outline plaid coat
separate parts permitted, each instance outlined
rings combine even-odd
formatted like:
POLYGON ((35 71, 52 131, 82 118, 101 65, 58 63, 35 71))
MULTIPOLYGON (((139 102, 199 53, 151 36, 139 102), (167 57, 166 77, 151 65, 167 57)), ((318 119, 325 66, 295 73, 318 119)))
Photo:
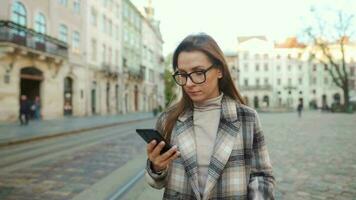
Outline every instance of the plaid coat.
MULTIPOLYGON (((224 94, 222 101, 221 116, 216 139, 208 171, 208 176, 204 193, 200 194, 198 188, 198 174, 197 157, 193 125, 193 111, 188 111, 179 117, 172 132, 171 143, 177 145, 182 156, 173 161, 166 172, 160 175, 152 173, 150 161, 147 162, 146 173, 146 180, 152 187, 160 189, 165 188, 163 199, 200 200, 214 199, 218 200, 237 199, 274 199, 274 191, 275 180, 272 174, 272 168, 270 161, 259 119, 255 110, 239 103, 224 94)), ((157 123, 164 123, 164 112, 158 120, 157 123)))

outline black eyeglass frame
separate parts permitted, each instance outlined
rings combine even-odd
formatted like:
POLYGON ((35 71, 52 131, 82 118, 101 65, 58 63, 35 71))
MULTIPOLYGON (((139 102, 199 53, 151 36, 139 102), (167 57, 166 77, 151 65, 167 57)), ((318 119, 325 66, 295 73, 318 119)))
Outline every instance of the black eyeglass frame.
POLYGON ((211 69, 215 68, 215 66, 213 63, 211 66, 206 69, 198 70, 188 73, 179 73, 178 71, 173 74, 172 76, 177 85, 181 86, 185 86, 187 82, 188 78, 189 77, 192 82, 196 84, 203 84, 206 80, 206 73, 211 69), (192 79, 191 74, 195 74, 193 73, 203 73, 204 77, 204 80, 201 82, 196 82, 192 79), (184 84, 179 84, 175 77, 176 76, 178 75, 184 75, 185 79, 185 80, 184 84))

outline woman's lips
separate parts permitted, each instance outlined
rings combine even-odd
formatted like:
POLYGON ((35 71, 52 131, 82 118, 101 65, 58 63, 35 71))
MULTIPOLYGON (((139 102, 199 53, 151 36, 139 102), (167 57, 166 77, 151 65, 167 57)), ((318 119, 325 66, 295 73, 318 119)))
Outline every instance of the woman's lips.
POLYGON ((194 96, 197 95, 201 93, 201 91, 191 91, 193 92, 189 92, 187 93, 194 96))

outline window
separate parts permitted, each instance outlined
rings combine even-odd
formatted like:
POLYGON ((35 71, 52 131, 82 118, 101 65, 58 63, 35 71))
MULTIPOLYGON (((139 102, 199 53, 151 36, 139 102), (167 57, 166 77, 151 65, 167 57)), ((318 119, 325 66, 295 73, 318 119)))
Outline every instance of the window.
POLYGON ((67 42, 68 34, 68 29, 66 25, 61 24, 59 30, 59 40, 64 41, 62 42, 67 42))
POLYGON ((259 71, 259 64, 257 64, 255 65, 256 71, 259 71))
POLYGON ((119 40, 120 38, 120 32, 119 27, 120 26, 116 25, 116 39, 119 40))
POLYGON ((91 10, 91 23, 93 26, 97 26, 97 12, 93 7, 91 10))
POLYGON ((268 71, 268 64, 266 62, 264 65, 264 71, 268 71))
POLYGON ((79 14, 80 12, 80 0, 73 0, 73 9, 74 13, 75 13, 79 14))
POLYGON ((313 71, 315 72, 317 68, 317 65, 315 63, 313 66, 313 71))
POLYGON ((288 71, 291 71, 291 65, 288 65, 288 71))
POLYGON ((328 84, 329 81, 327 77, 324 78, 324 83, 327 84, 328 84))
POLYGON ((316 77, 313 77, 312 82, 314 85, 315 83, 316 85, 317 81, 316 77))
POLYGON ((113 28, 112 21, 111 20, 108 20, 108 32, 111 37, 112 35, 113 28))
POLYGON ((73 33, 72 41, 72 45, 74 50, 79 50, 80 44, 80 36, 79 32, 75 31, 73 33))
POLYGON ((105 63, 106 63, 106 46, 107 45, 103 44, 102 57, 102 62, 105 63))
POLYGON ((93 61, 96 61, 97 59, 97 41, 94 39, 92 39, 92 53, 91 57, 93 61))
POLYGON ((248 86, 248 79, 246 77, 244 80, 244 85, 247 86, 248 86))
POLYGON ((291 54, 288 54, 287 57, 289 61, 291 58, 291 54))
POLYGON ((108 50, 108 64, 111 65, 112 63, 112 50, 111 46, 108 50))
POLYGON ((248 64, 246 62, 244 65, 244 71, 247 72, 248 72, 248 64))
POLYGON ((300 64, 298 67, 300 72, 302 69, 302 65, 300 64))
POLYGON ((46 21, 44 15, 42 13, 38 13, 35 18, 35 23, 34 27, 35 31, 40 33, 45 34, 46 32, 46 21))
POLYGON ((264 84, 267 85, 269 84, 269 82, 268 78, 265 78, 264 80, 264 84))
POLYGON ((259 86, 260 84, 260 79, 258 78, 256 78, 256 86, 259 86))
POLYGON ((67 6, 68 2, 68 0, 59 0, 59 3, 64 6, 67 6))
POLYGON ((355 84, 355 80, 349 80, 349 88, 353 90, 353 88, 354 90, 356 85, 355 84))
POLYGON ((15 1, 12 7, 12 13, 11 20, 15 23, 24 26, 26 26, 27 22, 27 15, 26 10, 23 4, 17 1, 15 1))
POLYGON ((278 59, 280 59, 281 57, 278 53, 276 57, 278 59))
POLYGON ((302 82, 302 78, 298 78, 298 83, 301 84, 302 84, 303 80, 302 82))
POLYGON ((350 76, 354 76, 355 74, 355 69, 356 67, 350 67, 350 76))
POLYGON ((149 78, 150 82, 152 82, 153 84, 154 80, 154 71, 151 69, 149 69, 149 78))
POLYGON ((313 94, 316 94, 316 90, 314 88, 312 91, 313 94))
POLYGON ((268 59, 268 54, 264 54, 264 59, 268 59))
POLYGON ((106 33, 107 28, 106 25, 106 18, 104 14, 102 17, 102 23, 101 21, 102 27, 102 32, 105 33, 106 33))
POLYGON ((255 54, 255 59, 258 60, 260 59, 260 55, 259 54, 255 54))
POLYGON ((277 65, 277 71, 281 71, 281 66, 279 65, 277 65))
POLYGON ((292 79, 290 78, 288 78, 288 85, 292 85, 292 79))
POLYGON ((324 70, 327 71, 328 69, 328 65, 326 63, 324 66, 324 70))
POLYGON ((281 79, 279 77, 277 80, 277 85, 281 85, 281 79))
POLYGON ((119 50, 115 50, 115 64, 117 68, 119 65, 119 50))

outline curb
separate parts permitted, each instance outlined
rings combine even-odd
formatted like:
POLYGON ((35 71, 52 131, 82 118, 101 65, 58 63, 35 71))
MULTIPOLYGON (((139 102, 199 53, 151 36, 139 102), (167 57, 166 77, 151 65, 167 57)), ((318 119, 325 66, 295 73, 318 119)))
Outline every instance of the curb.
POLYGON ((111 127, 119 125, 128 123, 132 123, 142 121, 143 121, 156 118, 154 117, 147 117, 149 118, 131 120, 108 124, 96 126, 95 127, 81 128, 69 131, 62 132, 52 133, 45 135, 37 136, 30 138, 21 139, 8 141, 6 142, 0 143, 0 148, 7 146, 9 146, 26 143, 43 140, 51 138, 61 137, 64 136, 76 134, 83 132, 100 129, 111 127))

